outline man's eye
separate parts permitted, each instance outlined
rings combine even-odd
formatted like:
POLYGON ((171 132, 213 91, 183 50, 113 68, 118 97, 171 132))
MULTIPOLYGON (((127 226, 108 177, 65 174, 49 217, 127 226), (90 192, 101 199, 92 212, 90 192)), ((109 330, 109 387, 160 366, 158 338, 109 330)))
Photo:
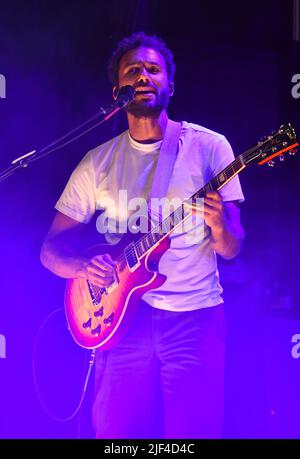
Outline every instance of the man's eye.
POLYGON ((159 72, 159 68, 157 67, 152 67, 149 69, 151 73, 158 73, 159 72))
POLYGON ((128 73, 133 74, 137 74, 139 70, 137 67, 132 67, 134 68, 130 68, 128 71, 128 73))

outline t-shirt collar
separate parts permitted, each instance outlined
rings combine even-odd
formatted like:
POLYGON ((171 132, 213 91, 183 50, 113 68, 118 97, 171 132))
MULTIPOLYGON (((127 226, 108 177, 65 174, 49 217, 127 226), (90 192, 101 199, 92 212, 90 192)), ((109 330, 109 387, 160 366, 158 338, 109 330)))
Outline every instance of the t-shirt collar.
POLYGON ((129 143, 130 143, 132 147, 138 150, 146 152, 153 152, 160 149, 162 141, 162 140, 157 141, 152 143, 142 143, 138 142, 132 138, 128 130, 128 135, 129 143))

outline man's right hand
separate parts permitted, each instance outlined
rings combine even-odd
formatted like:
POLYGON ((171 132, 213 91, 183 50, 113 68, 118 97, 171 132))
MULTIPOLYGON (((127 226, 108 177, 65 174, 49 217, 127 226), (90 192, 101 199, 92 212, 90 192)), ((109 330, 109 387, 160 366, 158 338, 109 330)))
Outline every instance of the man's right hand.
POLYGON ((77 278, 84 278, 101 288, 106 288, 114 282, 115 278, 115 270, 116 262, 114 262, 109 254, 95 255, 82 254, 82 247, 78 246, 78 241, 82 239, 86 225, 75 220, 58 211, 55 216, 41 249, 41 253, 40 257, 43 265, 58 276, 68 279, 77 278))
POLYGON ((83 260, 82 276, 88 280, 93 284, 98 286, 102 288, 106 288, 110 286, 114 282, 115 278, 115 267, 117 263, 113 261, 109 254, 105 254, 101 255, 97 255, 83 260))

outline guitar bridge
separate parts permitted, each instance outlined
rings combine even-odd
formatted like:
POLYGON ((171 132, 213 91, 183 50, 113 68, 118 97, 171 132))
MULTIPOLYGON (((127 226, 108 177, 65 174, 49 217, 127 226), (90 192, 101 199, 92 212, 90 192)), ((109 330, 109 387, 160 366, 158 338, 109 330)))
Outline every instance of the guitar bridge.
POLYGON ((92 285, 88 280, 87 283, 89 291, 92 301, 92 302, 96 307, 99 303, 99 301, 97 301, 96 294, 95 296, 94 290, 92 285))

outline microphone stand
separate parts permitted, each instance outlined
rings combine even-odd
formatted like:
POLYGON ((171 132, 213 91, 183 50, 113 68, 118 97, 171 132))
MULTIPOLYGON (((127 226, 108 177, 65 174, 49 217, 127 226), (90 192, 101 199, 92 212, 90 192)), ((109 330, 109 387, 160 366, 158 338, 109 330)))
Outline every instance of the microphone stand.
POLYGON ((123 99, 119 101, 118 100, 111 106, 105 109, 101 107, 101 109, 95 115, 71 130, 66 134, 39 150, 33 150, 11 161, 11 166, 0 173, 0 182, 2 182, 17 170, 23 168, 27 168, 29 164, 42 158, 55 151, 68 145, 105 122, 123 108, 127 106, 134 96, 133 92, 128 101, 123 99), (104 115, 104 117, 99 121, 77 135, 68 140, 64 140, 66 139, 89 123, 104 115), (63 143, 57 146, 61 141, 63 143))

